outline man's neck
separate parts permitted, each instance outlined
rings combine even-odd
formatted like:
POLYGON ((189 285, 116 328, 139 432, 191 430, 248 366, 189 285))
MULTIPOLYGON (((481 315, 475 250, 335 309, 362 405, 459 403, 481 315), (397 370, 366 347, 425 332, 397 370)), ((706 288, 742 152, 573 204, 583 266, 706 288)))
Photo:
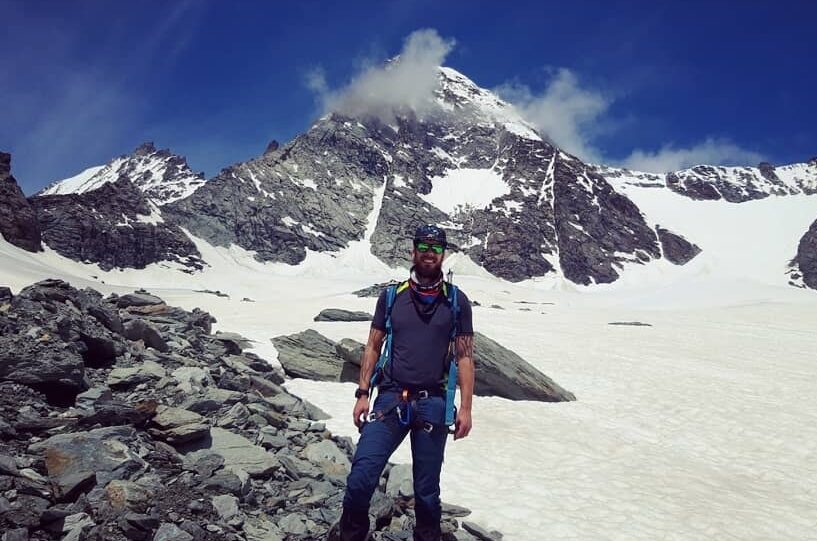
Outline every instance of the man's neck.
POLYGON ((435 284, 443 278, 442 272, 430 277, 422 275, 415 270, 417 269, 413 269, 411 275, 412 273, 412 278, 418 285, 423 286, 431 286, 435 284))

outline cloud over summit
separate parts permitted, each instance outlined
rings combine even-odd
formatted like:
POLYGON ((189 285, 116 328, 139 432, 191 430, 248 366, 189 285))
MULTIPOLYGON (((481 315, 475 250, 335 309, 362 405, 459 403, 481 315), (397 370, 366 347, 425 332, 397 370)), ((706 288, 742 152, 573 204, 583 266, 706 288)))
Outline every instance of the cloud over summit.
POLYGON ((410 109, 421 115, 435 108, 434 93, 439 81, 439 69, 454 46, 454 41, 444 39, 434 29, 422 29, 412 33, 406 38, 403 48, 398 57, 387 63, 367 67, 353 77, 349 83, 339 88, 331 89, 321 69, 315 69, 307 75, 307 86, 316 94, 324 113, 336 112, 350 116, 375 116, 387 122, 402 110, 410 109))

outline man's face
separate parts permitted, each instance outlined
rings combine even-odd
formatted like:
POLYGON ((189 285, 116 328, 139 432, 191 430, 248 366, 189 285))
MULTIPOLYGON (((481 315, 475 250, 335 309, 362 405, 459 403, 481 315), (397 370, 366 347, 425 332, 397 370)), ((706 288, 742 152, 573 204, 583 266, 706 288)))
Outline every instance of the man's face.
POLYGON ((436 278, 441 272, 442 264, 444 257, 444 248, 441 244, 431 241, 414 242, 413 257, 413 262, 416 271, 419 276, 427 278, 436 278))

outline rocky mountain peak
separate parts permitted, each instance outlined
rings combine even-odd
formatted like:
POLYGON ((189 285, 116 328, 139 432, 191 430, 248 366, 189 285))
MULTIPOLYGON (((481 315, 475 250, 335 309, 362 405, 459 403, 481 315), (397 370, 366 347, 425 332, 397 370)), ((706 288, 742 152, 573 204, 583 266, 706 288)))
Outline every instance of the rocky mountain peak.
POLYGON ((0 180, 4 180, 10 176, 11 154, 4 152, 0 152, 0 180))
POLYGON ((134 150, 133 154, 137 156, 147 156, 156 153, 157 151, 153 142, 149 141, 143 143, 138 147, 134 150))
POLYGON ((105 184, 115 182, 122 178, 126 178, 141 190, 158 205, 163 205, 186 197, 205 182, 203 173, 194 173, 189 167, 185 158, 173 153, 168 149, 157 150, 153 142, 146 142, 135 149, 131 154, 118 157, 103 166, 90 168, 75 176, 52 184, 37 195, 63 195, 73 193, 79 194, 99 189, 105 184))
POLYGON ((4 152, 0 152, 0 234, 5 240, 18 247, 31 252, 42 251, 41 238, 41 229, 35 212, 21 190, 16 180, 11 174, 11 154, 4 152))

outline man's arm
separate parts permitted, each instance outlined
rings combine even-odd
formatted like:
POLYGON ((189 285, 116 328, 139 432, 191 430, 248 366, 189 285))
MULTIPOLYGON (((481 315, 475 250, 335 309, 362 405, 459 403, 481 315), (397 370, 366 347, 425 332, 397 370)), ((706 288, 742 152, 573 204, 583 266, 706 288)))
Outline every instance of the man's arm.
MULTIPOLYGON (((359 384, 359 388, 369 390, 370 381, 381 352, 386 333, 382 330, 371 326, 366 346, 361 361, 361 366, 359 384)), ((369 399, 365 396, 361 396, 357 401, 353 410, 353 417, 355 425, 359 428, 362 424, 361 417, 367 415, 369 410, 369 399)))
POLYGON ((472 426, 471 411, 475 377, 475 371, 473 355, 473 348, 474 338, 472 334, 460 335, 456 337, 456 344, 458 364, 458 381, 460 388, 460 405, 458 411, 456 422, 454 440, 466 437, 470 433, 472 426))

